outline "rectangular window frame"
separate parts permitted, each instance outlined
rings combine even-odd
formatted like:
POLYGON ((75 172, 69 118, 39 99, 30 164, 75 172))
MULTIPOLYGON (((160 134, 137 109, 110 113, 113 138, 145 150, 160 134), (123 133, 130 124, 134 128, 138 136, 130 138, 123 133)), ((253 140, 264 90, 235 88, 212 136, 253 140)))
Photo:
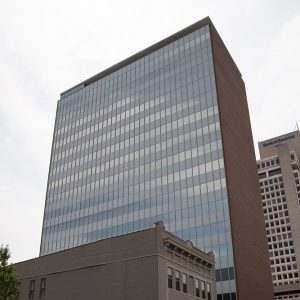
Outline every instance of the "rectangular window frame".
POLYGON ((169 267, 168 268, 168 272, 167 270, 168 276, 168 288, 174 289, 173 288, 173 269, 169 267))
POLYGON ((30 280, 29 286, 29 290, 28 299, 34 299, 35 284, 35 280, 30 280))
POLYGON ((41 278, 40 285, 40 289, 39 296, 40 298, 44 298, 46 294, 46 278, 41 278))
POLYGON ((187 288, 188 290, 187 285, 187 275, 188 274, 182 273, 182 291, 185 293, 187 293, 187 288))
POLYGON ((195 279, 195 295, 196 297, 200 297, 200 284, 199 279, 195 279))
POLYGON ((180 291, 180 272, 176 270, 175 271, 175 290, 180 291))

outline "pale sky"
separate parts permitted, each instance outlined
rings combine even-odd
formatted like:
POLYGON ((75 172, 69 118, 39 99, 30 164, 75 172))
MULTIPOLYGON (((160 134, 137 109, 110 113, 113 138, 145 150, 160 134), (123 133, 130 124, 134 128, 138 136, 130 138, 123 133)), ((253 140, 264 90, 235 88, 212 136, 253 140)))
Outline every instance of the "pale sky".
POLYGON ((207 16, 211 19, 240 70, 245 81, 255 146, 259 141, 294 130, 296 122, 300 123, 300 0, 294 0, 171 0, 138 0, 113 0, 109 1, 97 0, 0 0, 0 244, 8 244, 12 252, 12 261, 17 262, 38 256, 52 138, 55 116, 56 104, 61 92, 162 39, 207 16))

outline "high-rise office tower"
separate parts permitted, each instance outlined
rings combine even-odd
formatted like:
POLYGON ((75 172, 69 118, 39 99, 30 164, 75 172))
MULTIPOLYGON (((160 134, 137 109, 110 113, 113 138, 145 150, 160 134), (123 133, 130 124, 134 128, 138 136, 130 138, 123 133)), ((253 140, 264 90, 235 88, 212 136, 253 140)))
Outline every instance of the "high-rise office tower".
POLYGON ((266 229, 274 288, 276 299, 300 299, 300 282, 299 278, 300 264, 300 159, 300 132, 296 131, 264 141, 259 143, 260 159, 257 163, 258 172, 264 212, 266 229))
POLYGON ((216 257, 217 288, 219 300, 272 299, 272 287, 262 209, 257 178, 256 164, 245 89, 240 73, 208 17, 115 65, 61 94, 57 108, 43 225, 40 255, 44 255, 86 243, 151 227, 155 221, 161 220, 165 223, 166 229, 184 239, 189 239, 198 247, 207 251, 213 250, 216 257))

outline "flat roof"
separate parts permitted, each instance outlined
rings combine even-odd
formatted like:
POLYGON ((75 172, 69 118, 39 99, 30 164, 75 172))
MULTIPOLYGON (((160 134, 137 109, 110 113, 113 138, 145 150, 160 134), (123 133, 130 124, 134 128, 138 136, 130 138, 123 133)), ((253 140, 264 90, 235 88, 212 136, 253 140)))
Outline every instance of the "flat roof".
POLYGON ((179 31, 164 39, 125 59, 104 70, 76 85, 69 89, 68 89, 61 93, 61 99, 101 79, 122 68, 134 62, 155 51, 195 31, 209 24, 214 30, 223 45, 229 56, 238 73, 242 76, 238 68, 225 45, 222 39, 218 33, 211 20, 208 16, 199 21, 179 31))
POLYGON ((65 91, 60 94, 62 99, 66 94, 74 89, 76 91, 91 84, 120 69, 153 52, 181 38, 207 25, 212 23, 209 17, 207 17, 181 30, 143 50, 131 56, 95 75, 80 83, 65 91))

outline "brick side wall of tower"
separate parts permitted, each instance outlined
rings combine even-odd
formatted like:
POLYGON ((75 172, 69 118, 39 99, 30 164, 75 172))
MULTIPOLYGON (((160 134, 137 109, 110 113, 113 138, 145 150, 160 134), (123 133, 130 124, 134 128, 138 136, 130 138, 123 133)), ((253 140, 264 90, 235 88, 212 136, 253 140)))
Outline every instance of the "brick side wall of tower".
POLYGON ((229 202, 236 273, 238 299, 245 300, 271 300, 273 296, 273 292, 270 267, 265 232, 262 206, 260 198, 253 141, 246 95, 244 83, 238 70, 213 25, 210 25, 211 30, 214 64, 222 135, 224 156, 229 202))

